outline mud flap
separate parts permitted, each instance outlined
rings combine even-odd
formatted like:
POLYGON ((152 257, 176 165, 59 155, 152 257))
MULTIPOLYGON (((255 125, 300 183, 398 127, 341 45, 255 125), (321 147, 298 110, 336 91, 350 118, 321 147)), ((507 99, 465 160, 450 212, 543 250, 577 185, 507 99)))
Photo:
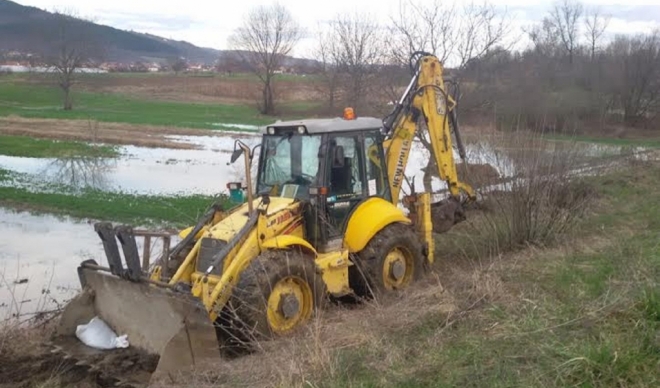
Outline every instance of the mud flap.
POLYGON ((151 382, 157 381, 163 378, 171 379, 178 374, 192 371, 201 363, 220 362, 221 356, 215 330, 206 310, 198 298, 146 283, 128 281, 107 273, 86 268, 80 268, 85 281, 85 289, 65 307, 52 342, 65 347, 70 343, 74 343, 76 326, 88 322, 92 317, 99 316, 119 335, 127 334, 130 347, 159 357, 158 366, 151 376, 151 382))

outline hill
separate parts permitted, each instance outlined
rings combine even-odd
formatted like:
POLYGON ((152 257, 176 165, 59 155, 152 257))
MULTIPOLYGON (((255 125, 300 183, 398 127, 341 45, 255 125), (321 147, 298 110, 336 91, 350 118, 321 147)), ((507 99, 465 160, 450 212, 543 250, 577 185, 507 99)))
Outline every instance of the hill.
MULTIPOLYGON (((99 38, 103 43, 103 60, 117 62, 160 61, 175 57, 184 57, 191 61, 211 64, 222 55, 222 51, 209 48, 198 47, 188 42, 172 40, 148 34, 122 30, 109 26, 85 22, 77 22, 77 27, 84 28, 85 33, 99 38)), ((63 17, 35 7, 25 6, 6 0, 0 0, 0 52, 15 51, 26 53, 41 53, 57 33, 62 23, 63 17)))

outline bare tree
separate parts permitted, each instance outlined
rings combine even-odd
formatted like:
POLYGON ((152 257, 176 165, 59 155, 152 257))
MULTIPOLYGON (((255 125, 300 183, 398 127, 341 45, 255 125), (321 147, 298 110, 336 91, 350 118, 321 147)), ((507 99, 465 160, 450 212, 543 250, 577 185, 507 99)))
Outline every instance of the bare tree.
POLYGON ((657 113, 660 103, 660 30, 656 30, 651 34, 632 37, 624 36, 617 36, 609 48, 610 60, 608 79, 611 84, 613 97, 623 109, 625 123, 635 125, 653 113, 657 113))
POLYGON ((71 89, 76 81, 76 74, 95 57, 101 56, 102 43, 100 38, 96 36, 94 26, 91 21, 78 17, 74 11, 54 11, 55 31, 47 31, 50 39, 44 44, 45 52, 43 56, 45 64, 55 72, 59 86, 63 92, 63 110, 73 110, 73 102, 71 96, 71 89))
POLYGON ((168 60, 169 68, 170 66, 171 70, 175 72, 175 75, 177 75, 182 71, 186 70, 188 66, 188 64, 185 58, 179 57, 173 57, 168 60))
POLYGON ((585 35, 588 40, 592 61, 595 57, 595 53, 598 48, 598 44, 609 23, 610 17, 609 15, 603 15, 598 8, 593 8, 585 17, 584 24, 585 22, 585 35))
POLYGON ((371 92, 378 87, 376 81, 385 57, 383 50, 383 35, 378 23, 368 14, 352 13, 354 14, 338 14, 328 23, 325 30, 320 34, 321 38, 316 49, 323 63, 323 74, 326 85, 325 92, 332 106, 339 101, 360 111, 368 108, 373 96, 371 92))
POLYGON ((368 14, 353 14, 338 15, 332 23, 331 38, 336 42, 333 55, 339 67, 339 71, 343 80, 342 84, 346 97, 346 101, 350 106, 363 107, 372 81, 376 73, 376 66, 381 62, 383 50, 381 36, 378 24, 368 14))
POLYGON ((550 13, 550 19, 565 51, 569 59, 569 63, 573 63, 574 54, 579 44, 580 27, 579 22, 583 13, 583 8, 582 4, 573 0, 562 0, 562 2, 556 2, 550 13))
POLYGON ((257 75, 263 84, 261 105, 259 110, 264 114, 275 114, 273 86, 273 81, 275 73, 281 66, 285 56, 289 54, 302 36, 302 29, 286 8, 278 4, 274 4, 270 6, 259 6, 251 10, 246 17, 242 26, 237 29, 229 39, 229 43, 232 48, 237 50, 242 58, 257 75))
POLYGON ((339 98, 340 86, 340 67, 337 43, 333 38, 332 31, 319 29, 318 34, 318 42, 317 46, 314 50, 314 56, 317 61, 317 71, 320 76, 321 82, 315 84, 319 92, 323 95, 326 100, 326 108, 330 111, 334 111, 336 102, 339 98))
POLYGON ((534 49, 537 53, 547 57, 551 57, 557 54, 561 49, 561 44, 555 30, 554 23, 548 18, 546 17, 539 23, 523 29, 524 31, 532 42, 534 49))

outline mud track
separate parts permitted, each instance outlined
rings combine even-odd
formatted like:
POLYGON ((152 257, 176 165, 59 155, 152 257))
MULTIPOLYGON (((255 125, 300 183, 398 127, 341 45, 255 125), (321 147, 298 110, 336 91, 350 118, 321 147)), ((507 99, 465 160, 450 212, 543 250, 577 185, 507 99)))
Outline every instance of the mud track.
POLYGON ((57 140, 83 141, 88 142, 93 141, 118 145, 131 145, 154 148, 191 149, 200 148, 193 144, 178 142, 166 137, 170 135, 201 136, 233 136, 225 132, 187 128, 169 127, 120 123, 96 122, 91 123, 85 120, 33 119, 11 116, 0 118, 0 134, 26 136, 57 140))

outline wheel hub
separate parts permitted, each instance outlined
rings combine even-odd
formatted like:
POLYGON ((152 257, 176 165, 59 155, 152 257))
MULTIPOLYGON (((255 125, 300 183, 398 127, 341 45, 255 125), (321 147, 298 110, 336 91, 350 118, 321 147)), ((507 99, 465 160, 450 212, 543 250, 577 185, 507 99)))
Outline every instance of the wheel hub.
POLYGON ((292 293, 288 293, 281 296, 279 307, 280 312, 286 319, 290 319, 294 317, 299 313, 300 309, 300 303, 297 297, 292 293))
POLYGON ((412 259, 408 251, 401 247, 396 247, 390 251, 384 259, 383 268, 382 266, 383 283, 384 287, 389 290, 401 289, 406 287, 411 282, 414 269, 412 259))
POLYGON ((395 260, 391 265, 390 272, 395 281, 399 281, 404 277, 406 269, 405 263, 404 263, 400 260, 395 260))

